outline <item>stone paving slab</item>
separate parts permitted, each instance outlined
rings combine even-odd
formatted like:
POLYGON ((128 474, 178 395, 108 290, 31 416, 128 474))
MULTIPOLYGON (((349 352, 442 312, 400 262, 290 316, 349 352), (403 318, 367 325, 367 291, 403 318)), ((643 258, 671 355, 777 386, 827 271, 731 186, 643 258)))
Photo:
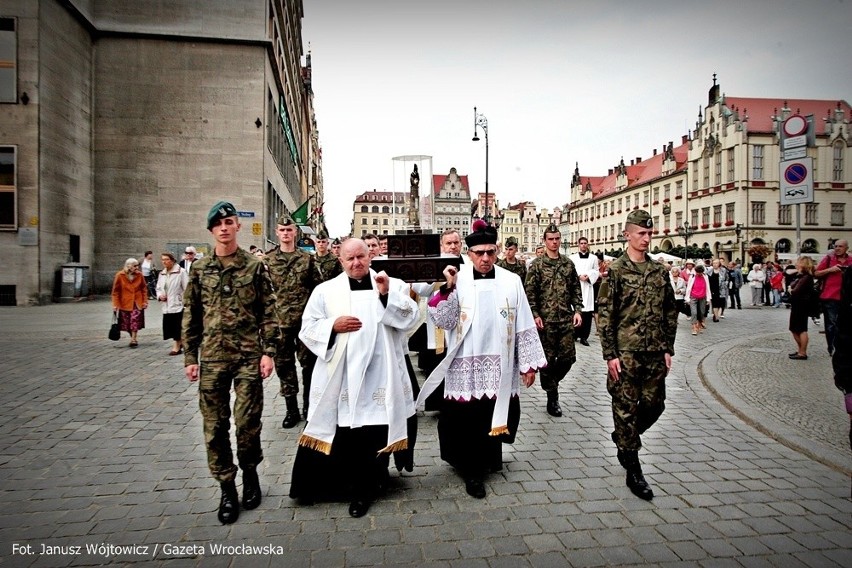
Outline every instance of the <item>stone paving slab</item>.
POLYGON ((298 431, 279 428, 286 409, 273 380, 267 381, 261 476, 265 499, 258 509, 242 513, 237 525, 221 526, 215 518, 218 489, 207 473, 195 387, 183 377, 180 358, 166 356, 169 344, 160 340, 159 313, 151 309, 137 350, 105 340, 110 314, 108 301, 0 310, 3 397, 0 401, 0 502, 0 562, 12 566, 142 565, 147 566, 599 566, 620 565, 713 566, 848 566, 852 544, 849 453, 842 454, 848 419, 842 411, 836 428, 830 407, 843 407, 839 393, 814 389, 819 380, 830 381, 817 351, 825 338, 812 333, 813 359, 806 362, 813 375, 787 371, 784 310, 740 310, 694 338, 682 319, 674 367, 667 384, 667 410, 645 437, 642 460, 657 497, 649 504, 629 494, 609 436, 612 423, 599 344, 578 348, 578 362, 562 384, 563 419, 553 419, 544 413, 544 394, 536 385, 522 394, 523 417, 517 443, 504 451, 505 470, 487 479, 488 498, 476 501, 466 495, 458 477, 439 459, 434 414, 421 415, 415 472, 393 475, 390 491, 363 519, 351 519, 340 502, 298 508, 286 495, 298 431), (802 435, 805 448, 819 444, 837 457, 838 464, 794 449, 766 425, 802 435), (757 416, 755 407, 776 419, 760 419, 766 434, 739 417, 757 416), (701 378, 718 393, 737 395, 725 405, 711 395, 701 378), (762 389, 757 380, 784 381, 784 389, 762 389), (766 369, 784 368, 772 376, 766 369))

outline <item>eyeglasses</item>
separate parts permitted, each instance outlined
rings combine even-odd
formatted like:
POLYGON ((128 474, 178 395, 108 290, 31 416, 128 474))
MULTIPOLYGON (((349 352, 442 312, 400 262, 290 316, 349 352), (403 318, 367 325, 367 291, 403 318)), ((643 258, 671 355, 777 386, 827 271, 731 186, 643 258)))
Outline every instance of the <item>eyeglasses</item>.
POLYGON ((496 257, 497 255, 497 249, 488 249, 484 250, 468 250, 472 253, 477 257, 481 257, 485 255, 496 257))

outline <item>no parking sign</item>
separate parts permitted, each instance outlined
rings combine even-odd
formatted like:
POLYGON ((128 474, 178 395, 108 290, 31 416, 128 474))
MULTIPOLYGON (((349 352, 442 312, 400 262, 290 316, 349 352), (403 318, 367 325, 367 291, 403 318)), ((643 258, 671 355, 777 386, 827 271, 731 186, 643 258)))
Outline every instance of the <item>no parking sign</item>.
POLYGON ((780 162, 780 196, 779 201, 781 205, 785 205, 801 203, 810 203, 814 201, 812 174, 813 160, 809 156, 780 162))

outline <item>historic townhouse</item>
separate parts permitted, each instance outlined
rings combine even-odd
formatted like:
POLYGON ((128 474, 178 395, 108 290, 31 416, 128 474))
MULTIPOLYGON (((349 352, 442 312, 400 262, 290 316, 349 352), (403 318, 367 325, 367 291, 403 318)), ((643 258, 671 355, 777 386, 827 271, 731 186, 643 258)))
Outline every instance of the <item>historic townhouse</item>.
POLYGON ((459 176, 455 167, 451 168, 448 175, 433 175, 434 199, 434 232, 440 234, 447 229, 454 229, 458 231, 463 239, 469 232, 471 223, 470 198, 468 175, 459 176))
POLYGON ((844 100, 791 100, 724 96, 714 81, 706 106, 700 112, 694 131, 676 147, 670 142, 648 159, 637 158, 626 165, 623 160, 604 177, 584 176, 575 168, 569 208, 569 237, 573 244, 581 236, 588 237, 594 250, 604 252, 622 248, 619 238, 627 212, 641 207, 650 210, 656 224, 652 246, 666 252, 676 245, 694 244, 726 258, 753 261, 749 250, 756 245, 764 245, 776 254, 796 252, 795 205, 779 205, 782 123, 792 115, 802 115, 812 124, 802 153, 813 159, 814 202, 801 205, 801 247, 804 252, 824 254, 837 238, 848 237, 847 213, 852 201, 852 175, 848 169, 850 105, 844 100))

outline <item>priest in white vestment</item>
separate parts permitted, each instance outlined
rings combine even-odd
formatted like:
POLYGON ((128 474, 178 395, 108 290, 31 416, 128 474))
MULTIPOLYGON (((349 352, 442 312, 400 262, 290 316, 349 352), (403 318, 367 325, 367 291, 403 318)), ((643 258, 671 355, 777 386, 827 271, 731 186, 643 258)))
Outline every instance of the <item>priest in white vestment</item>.
POLYGON ((456 469, 465 482, 466 491, 473 497, 482 498, 486 495, 484 480, 487 473, 502 470, 502 444, 514 442, 520 420, 519 390, 521 381, 527 388, 533 384, 536 370, 547 365, 545 356, 522 283, 516 275, 495 265, 497 257, 497 230, 478 220, 466 238, 470 263, 463 264, 458 272, 450 266, 443 272, 448 282, 429 302, 429 314, 436 326, 444 330, 447 336, 447 355, 425 382, 418 398, 418 408, 422 408, 428 396, 444 381, 444 393, 438 427, 441 457, 456 469))
POLYGON ((305 308, 299 337, 318 358, 312 377, 308 423, 300 438, 292 476, 290 496, 304 502, 330 498, 350 500, 349 514, 355 517, 363 516, 387 482, 390 452, 409 452, 406 468, 410 471, 416 424, 414 399, 405 364, 407 332, 417 323, 418 308, 409 295, 409 285, 402 281, 371 270, 368 248, 362 240, 352 238, 342 244, 339 257, 344 273, 316 287, 305 308))
POLYGON ((582 325, 579 329, 575 329, 575 339, 585 346, 589 346, 588 339, 590 335, 591 325, 595 310, 595 303, 594 286, 600 277, 599 260, 597 256, 589 251, 589 243, 587 238, 581 236, 578 240, 579 251, 569 257, 574 264, 579 277, 583 303, 581 311, 582 325))

